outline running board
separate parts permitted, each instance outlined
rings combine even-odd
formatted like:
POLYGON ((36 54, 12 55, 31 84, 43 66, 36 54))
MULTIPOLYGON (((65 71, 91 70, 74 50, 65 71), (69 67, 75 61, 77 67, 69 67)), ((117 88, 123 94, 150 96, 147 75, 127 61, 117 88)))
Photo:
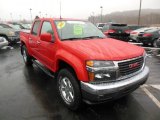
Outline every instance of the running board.
POLYGON ((32 60, 32 62, 42 70, 48 75, 53 78, 55 78, 55 77, 54 73, 50 73, 52 72, 48 69, 37 60, 32 60))

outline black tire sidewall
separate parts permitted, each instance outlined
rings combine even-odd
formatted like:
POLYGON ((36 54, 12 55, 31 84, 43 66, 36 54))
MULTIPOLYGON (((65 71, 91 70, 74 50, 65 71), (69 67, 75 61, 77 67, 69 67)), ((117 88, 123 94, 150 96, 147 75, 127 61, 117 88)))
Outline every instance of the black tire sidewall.
POLYGON ((82 101, 81 96, 80 88, 77 80, 75 76, 72 72, 71 70, 67 69, 61 69, 58 74, 57 79, 57 87, 58 93, 62 101, 65 105, 66 106, 70 109, 72 110, 76 110, 80 109, 82 101), (61 95, 59 87, 60 85, 60 79, 64 77, 67 77, 70 81, 73 87, 74 93, 74 102, 70 103, 72 104, 67 104, 61 95))
POLYGON ((25 45, 23 45, 22 48, 22 57, 23 55, 23 50, 25 50, 27 59, 26 58, 26 62, 23 57, 23 59, 25 63, 25 65, 30 66, 32 65, 32 61, 31 56, 29 56, 27 49, 25 45))
POLYGON ((157 44, 157 40, 159 39, 156 39, 154 40, 152 46, 153 44, 153 47, 158 47, 157 44), (155 45, 156 43, 156 46, 155 45))

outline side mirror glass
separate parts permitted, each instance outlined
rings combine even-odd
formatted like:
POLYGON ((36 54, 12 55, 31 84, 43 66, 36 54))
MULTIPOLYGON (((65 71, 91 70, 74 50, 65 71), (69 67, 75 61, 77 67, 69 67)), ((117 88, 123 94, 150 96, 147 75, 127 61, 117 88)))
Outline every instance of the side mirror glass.
POLYGON ((43 41, 50 42, 52 41, 52 35, 49 33, 44 33, 40 35, 40 39, 43 41))

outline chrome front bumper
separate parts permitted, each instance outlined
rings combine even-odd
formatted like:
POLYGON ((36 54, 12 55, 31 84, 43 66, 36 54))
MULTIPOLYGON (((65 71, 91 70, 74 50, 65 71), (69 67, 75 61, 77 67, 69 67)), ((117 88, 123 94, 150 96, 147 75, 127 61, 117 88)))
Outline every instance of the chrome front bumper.
POLYGON ((114 82, 108 83, 96 84, 92 84, 84 82, 81 82, 82 95, 85 100, 94 101, 102 101, 113 98, 114 95, 114 97, 125 96, 122 94, 126 93, 126 94, 131 92, 138 88, 141 85, 145 83, 149 75, 149 69, 146 65, 143 70, 138 74, 132 77, 122 80, 114 82))

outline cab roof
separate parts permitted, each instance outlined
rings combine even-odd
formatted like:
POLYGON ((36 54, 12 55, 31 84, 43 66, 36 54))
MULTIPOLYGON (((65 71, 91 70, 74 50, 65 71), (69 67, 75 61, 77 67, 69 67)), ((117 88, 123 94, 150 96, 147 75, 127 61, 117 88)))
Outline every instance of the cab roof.
POLYGON ((82 21, 88 21, 86 20, 81 19, 69 18, 39 18, 34 20, 54 20, 52 21, 57 20, 69 20, 82 21))

